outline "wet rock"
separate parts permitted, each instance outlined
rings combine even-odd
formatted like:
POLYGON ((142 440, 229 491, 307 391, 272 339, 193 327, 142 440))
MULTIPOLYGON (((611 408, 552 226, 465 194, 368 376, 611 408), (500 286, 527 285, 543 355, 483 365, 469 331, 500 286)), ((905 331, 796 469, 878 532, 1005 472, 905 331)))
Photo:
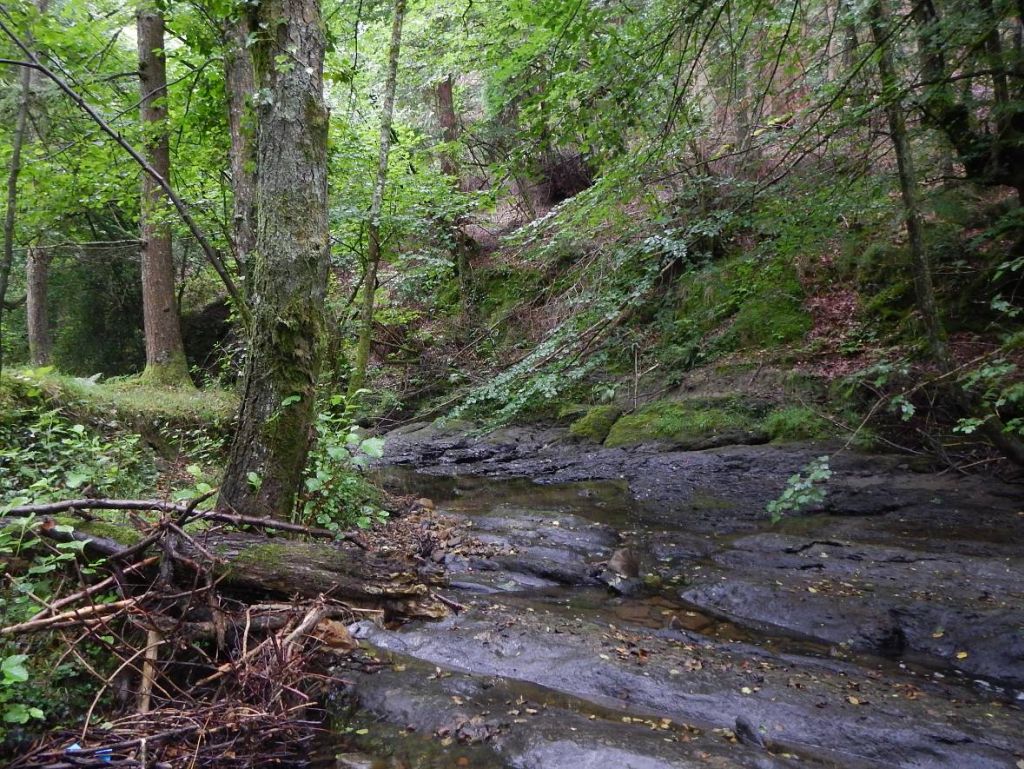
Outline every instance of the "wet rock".
POLYGON ((357 753, 344 753, 335 756, 335 765, 336 769, 373 769, 374 763, 373 757, 365 754, 357 753))
POLYGON ((735 735, 740 742, 759 748, 766 749, 766 744, 762 736, 749 719, 744 716, 738 716, 735 722, 734 731, 735 735))
MULTIPOLYGON (((368 639, 376 646, 462 675, 537 685, 596 707, 664 717, 702 729, 733 730, 737 711, 772 734, 773 745, 813 762, 850 767, 959 767, 977 769, 1005 767, 1013 752, 1024 748, 1015 713, 991 710, 991 706, 963 688, 953 692, 931 691, 919 680, 910 700, 889 682, 857 673, 856 666, 803 657, 798 664, 763 649, 735 644, 680 643, 649 633, 610 632, 608 624, 572 621, 548 611, 523 612, 517 608, 477 605, 468 615, 434 624, 422 624, 399 633, 368 629, 368 639), (944 715, 947 696, 959 700, 954 714, 944 715), (646 651, 644 656, 629 654, 629 642, 646 651)), ((524 764, 556 769, 558 764, 524 764)), ((386 697, 386 687, 371 696, 386 697)), ((752 761, 739 759, 742 766, 757 765, 752 761)))

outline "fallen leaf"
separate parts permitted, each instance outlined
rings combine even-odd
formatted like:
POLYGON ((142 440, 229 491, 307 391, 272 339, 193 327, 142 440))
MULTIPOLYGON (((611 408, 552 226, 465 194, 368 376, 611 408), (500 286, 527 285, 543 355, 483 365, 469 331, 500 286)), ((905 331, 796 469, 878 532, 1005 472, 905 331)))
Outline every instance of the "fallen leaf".
POLYGON ((968 652, 964 651, 958 651, 955 656, 958 660, 962 660, 967 658, 969 656, 968 652))

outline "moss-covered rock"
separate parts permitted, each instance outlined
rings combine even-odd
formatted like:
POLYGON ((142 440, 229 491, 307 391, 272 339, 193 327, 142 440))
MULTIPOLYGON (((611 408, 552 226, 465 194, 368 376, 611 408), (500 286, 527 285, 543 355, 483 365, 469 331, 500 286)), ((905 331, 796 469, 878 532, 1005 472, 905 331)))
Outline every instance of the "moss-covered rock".
POLYGON ((653 441, 667 441, 686 449, 700 449, 732 444, 766 443, 768 437, 762 428, 761 421, 755 410, 744 408, 731 401, 717 403, 661 401, 653 403, 632 414, 620 417, 611 428, 604 442, 609 447, 631 445, 653 441))
POLYGON ((583 416, 572 423, 569 429, 571 435, 581 439, 591 440, 598 443, 604 442, 613 426, 623 413, 619 407, 612 405, 599 405, 588 410, 583 416))

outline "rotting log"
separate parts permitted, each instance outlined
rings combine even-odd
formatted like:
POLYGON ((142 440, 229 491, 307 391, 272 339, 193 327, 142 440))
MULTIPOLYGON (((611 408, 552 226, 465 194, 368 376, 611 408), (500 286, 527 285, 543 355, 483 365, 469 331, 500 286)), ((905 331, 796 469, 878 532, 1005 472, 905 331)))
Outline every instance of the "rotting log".
MULTIPOLYGON (((444 603, 433 595, 431 588, 439 582, 438 577, 421 571, 415 560, 384 555, 347 542, 310 542, 256 534, 212 531, 190 531, 187 537, 177 537, 172 548, 181 557, 176 565, 182 584, 193 584, 195 575, 187 564, 202 564, 223 590, 243 594, 290 598, 313 598, 322 595, 364 608, 382 609, 387 617, 428 618, 444 616, 447 612, 444 603), (217 561, 211 564, 207 553, 214 555, 217 561)), ((151 532, 139 532, 127 524, 114 524, 108 521, 84 521, 45 518, 33 531, 40 536, 59 541, 75 540, 85 542, 87 554, 115 560, 153 536, 151 532), (71 524, 73 531, 56 524, 71 524)), ((25 522, 18 518, 0 518, 0 526, 25 522)), ((150 546, 159 553, 159 543, 153 542, 150 546)))

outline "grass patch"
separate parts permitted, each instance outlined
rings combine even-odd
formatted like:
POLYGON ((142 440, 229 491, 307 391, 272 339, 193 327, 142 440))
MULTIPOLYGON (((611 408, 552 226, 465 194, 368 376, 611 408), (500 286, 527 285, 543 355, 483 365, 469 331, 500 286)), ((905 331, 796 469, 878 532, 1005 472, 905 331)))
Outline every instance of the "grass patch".
POLYGON ((763 422, 764 429, 774 442, 787 442, 807 440, 823 439, 831 436, 834 432, 830 424, 809 408, 802 406, 790 406, 773 411, 766 416, 763 422))

